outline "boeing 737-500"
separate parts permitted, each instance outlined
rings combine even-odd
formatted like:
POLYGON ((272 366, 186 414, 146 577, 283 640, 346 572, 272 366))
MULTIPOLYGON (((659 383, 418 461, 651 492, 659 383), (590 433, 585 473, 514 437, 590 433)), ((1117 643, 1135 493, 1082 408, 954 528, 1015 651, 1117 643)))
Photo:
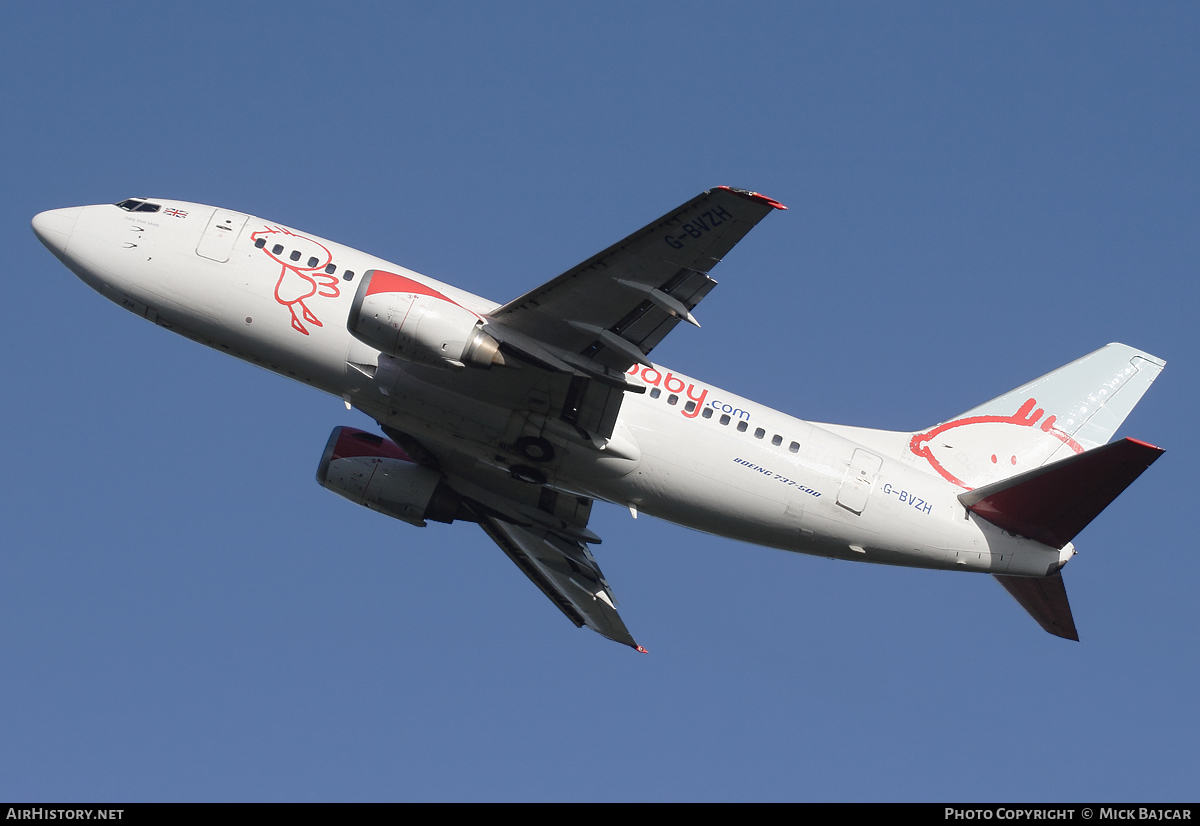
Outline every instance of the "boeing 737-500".
POLYGON ((1078 533, 1162 453, 1158 447, 1112 436, 1166 363, 1123 343, 1108 345, 962 414, 917 432, 893 432, 810 422, 776 411, 649 360, 651 352, 679 322, 697 323, 692 311, 715 286, 711 269, 765 216, 784 205, 751 191, 717 186, 566 272, 501 305, 360 251, 240 212, 174 200, 142 198, 41 212, 32 221, 36 235, 74 274, 111 301, 170 331, 336 395, 378 422, 381 434, 340 426, 329 437, 316 472, 319 483, 349 500, 418 527, 430 522, 474 522, 573 623, 638 649, 590 547, 601 540, 587 527, 594 500, 601 500, 713 534, 785 550, 855 561, 992 574, 1050 634, 1078 640, 1061 575, 1078 533))

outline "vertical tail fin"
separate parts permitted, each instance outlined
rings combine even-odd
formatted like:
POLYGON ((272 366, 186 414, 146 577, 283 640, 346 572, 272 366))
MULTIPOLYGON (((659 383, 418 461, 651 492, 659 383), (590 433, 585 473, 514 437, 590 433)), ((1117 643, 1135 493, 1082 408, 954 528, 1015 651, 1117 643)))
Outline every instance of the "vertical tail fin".
POLYGON ((1113 343, 945 422, 910 437, 909 451, 925 460, 933 471, 967 490, 993 483, 1107 443, 1164 367, 1165 361, 1123 344, 1113 343))

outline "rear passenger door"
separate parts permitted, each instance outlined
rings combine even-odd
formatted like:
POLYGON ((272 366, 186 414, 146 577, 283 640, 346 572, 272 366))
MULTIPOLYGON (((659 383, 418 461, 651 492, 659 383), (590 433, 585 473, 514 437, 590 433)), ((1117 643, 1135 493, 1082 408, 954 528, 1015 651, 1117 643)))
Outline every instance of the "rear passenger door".
POLYGON ((837 505, 860 515, 864 509, 875 480, 881 468, 882 458, 863 449, 855 449, 837 496, 837 505))

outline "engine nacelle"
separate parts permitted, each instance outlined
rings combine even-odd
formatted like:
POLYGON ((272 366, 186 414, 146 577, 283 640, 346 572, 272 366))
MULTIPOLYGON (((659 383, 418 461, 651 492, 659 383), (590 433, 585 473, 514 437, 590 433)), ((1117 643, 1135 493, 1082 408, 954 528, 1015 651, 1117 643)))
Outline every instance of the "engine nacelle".
POLYGON ((347 321, 348 329, 356 338, 394 357, 435 366, 461 367, 468 365, 485 368, 504 363, 496 341, 484 332, 481 318, 436 290, 404 276, 380 270, 369 270, 364 276, 357 290, 347 321))
POLYGON ((446 484, 439 473, 417 464, 396 444, 379 436, 349 427, 336 427, 331 434, 317 472, 317 480, 324 487, 356 503, 423 528, 427 520, 449 523, 455 519, 463 498, 446 484))

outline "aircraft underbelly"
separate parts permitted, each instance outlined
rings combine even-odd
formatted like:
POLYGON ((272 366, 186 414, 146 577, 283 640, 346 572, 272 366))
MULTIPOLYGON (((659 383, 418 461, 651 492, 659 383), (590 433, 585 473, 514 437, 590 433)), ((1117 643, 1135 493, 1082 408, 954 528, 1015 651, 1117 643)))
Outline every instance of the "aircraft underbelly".
MULTIPOLYGON (((671 416, 645 406, 630 405, 627 418, 636 439, 645 446, 637 472, 622 479, 604 498, 636 504, 639 510, 710 533, 785 550, 875 563, 964 570, 1005 572, 1012 554, 993 555, 986 539, 974 534, 971 524, 953 525, 964 513, 948 483, 893 460, 886 460, 830 432, 809 427, 811 439, 794 452, 753 437, 753 431, 713 430, 710 422, 680 428, 671 416)), ((804 433, 803 421, 778 428, 804 433)))
MULTIPOLYGON (((1017 546, 1018 539, 987 530, 968 519, 948 483, 893 460, 882 458, 828 431, 812 429, 813 441, 794 453, 761 447, 736 430, 714 432, 677 426, 672 415, 630 404, 618 426, 632 444, 635 458, 623 459, 577 441, 558 439, 554 460, 536 468, 546 474, 550 486, 623 505, 712 534, 791 551, 873 563, 1042 576, 1055 557, 1043 549, 1017 546)), ((509 483, 508 470, 518 459, 505 453, 512 412, 417 378, 427 367, 413 371, 401 363, 390 368, 395 375, 380 374, 354 403, 373 417, 434 447, 461 454, 467 462, 457 464, 455 472, 485 487, 499 489, 509 483)))

